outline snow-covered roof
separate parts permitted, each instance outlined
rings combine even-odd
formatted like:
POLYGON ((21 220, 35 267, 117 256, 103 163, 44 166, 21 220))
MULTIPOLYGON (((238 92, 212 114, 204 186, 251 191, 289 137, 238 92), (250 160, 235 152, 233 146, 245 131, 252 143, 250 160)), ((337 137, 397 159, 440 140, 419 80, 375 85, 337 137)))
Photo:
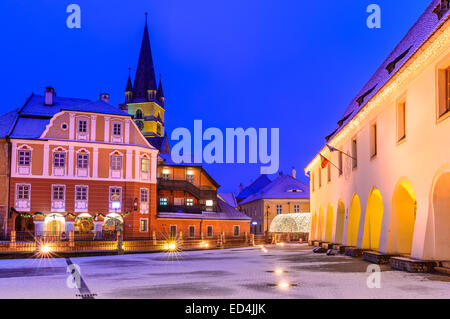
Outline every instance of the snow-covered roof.
POLYGON ((218 212, 208 212, 204 211, 200 214, 193 213, 175 212, 176 213, 170 212, 158 212, 158 218, 163 218, 200 219, 221 220, 240 220, 249 221, 252 219, 236 209, 232 207, 220 198, 219 197, 217 201, 219 210, 218 212))
POLYGON ((276 179, 256 193, 244 199, 243 201, 239 202, 240 205, 251 202, 261 199, 306 199, 310 198, 309 186, 296 179, 289 175, 279 175, 276 179))
POLYGON ((387 83, 418 50, 443 24, 449 17, 450 9, 438 20, 438 15, 432 11, 439 5, 440 0, 433 0, 430 5, 423 14, 378 69, 358 94, 351 102, 338 122, 338 127, 325 138, 329 141, 349 123, 356 115, 387 83))
POLYGON ((237 208, 238 206, 234 193, 219 193, 218 195, 227 203, 232 207, 237 208))
POLYGON ((262 174, 253 182, 248 186, 241 191, 236 197, 238 201, 242 200, 258 192, 263 188, 269 184, 271 183, 271 181, 267 176, 267 175, 262 174))
POLYGON ((42 95, 36 95, 32 94, 21 109, 13 111, 0 115, 0 136, 14 138, 18 138, 35 139, 40 137, 45 130, 50 121, 53 116, 62 111, 73 111, 95 113, 124 116, 130 116, 129 114, 122 111, 116 107, 101 100, 95 101, 91 101, 86 99, 74 98, 69 98, 53 96, 53 105, 49 106, 45 105, 45 97, 42 95))
POLYGON ((18 109, 12 111, 10 111, 1 115, 0 116, 0 138, 4 138, 8 136, 10 134, 13 127, 17 119, 18 115, 18 109))
POLYGON ((123 116, 130 116, 129 114, 112 105, 101 100, 92 101, 87 99, 61 97, 57 96, 53 96, 53 105, 49 106, 45 105, 45 97, 42 95, 32 95, 19 114, 23 115, 46 116, 51 117, 64 110, 73 111, 98 113, 123 116))

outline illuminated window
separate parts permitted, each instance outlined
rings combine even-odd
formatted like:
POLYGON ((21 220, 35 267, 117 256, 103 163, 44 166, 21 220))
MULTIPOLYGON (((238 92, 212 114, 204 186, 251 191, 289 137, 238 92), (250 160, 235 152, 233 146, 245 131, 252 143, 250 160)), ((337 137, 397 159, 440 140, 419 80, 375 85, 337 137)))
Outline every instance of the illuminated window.
POLYGON ((398 104, 397 109, 397 141, 400 141, 406 138, 406 102, 402 102, 398 104))
POLYGON ((376 123, 372 125, 371 124, 370 133, 370 152, 371 157, 375 157, 377 154, 377 125, 376 123))
POLYGON ((192 171, 190 173, 188 170, 187 177, 187 181, 191 183, 191 184, 195 184, 195 176, 192 171))
POLYGON ((111 186, 110 188, 109 201, 109 211, 112 212, 120 212, 121 210, 121 192, 122 188, 117 186, 111 186))
POLYGON ((162 206, 167 206, 168 204, 168 198, 164 197, 161 197, 159 200, 159 204, 162 206))
POLYGON ((357 140, 356 138, 352 140, 352 167, 353 169, 357 168, 357 140))
POLYGON ((141 161, 141 171, 144 173, 148 173, 149 171, 149 159, 145 158, 142 158, 141 161))
POLYGON ((170 170, 168 168, 164 168, 162 171, 162 178, 165 180, 170 180, 170 170))
POLYGON ((194 204, 194 199, 192 198, 187 198, 186 201, 186 206, 193 206, 194 204))
POLYGON ((147 232, 148 230, 148 219, 140 219, 140 232, 147 232))
POLYGON ((439 70, 439 102, 438 117, 441 117, 449 112, 450 108, 450 68, 445 69, 439 70))

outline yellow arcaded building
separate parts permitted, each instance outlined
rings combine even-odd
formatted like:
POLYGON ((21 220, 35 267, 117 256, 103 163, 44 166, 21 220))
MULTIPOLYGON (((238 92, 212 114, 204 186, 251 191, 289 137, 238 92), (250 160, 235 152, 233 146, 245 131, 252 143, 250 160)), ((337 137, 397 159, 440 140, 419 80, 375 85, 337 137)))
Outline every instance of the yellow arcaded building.
POLYGON ((335 130, 328 135, 323 147, 304 170, 311 179, 312 238, 319 241, 344 245, 388 255, 404 256, 401 262, 390 262, 394 267, 402 269, 419 260, 450 261, 450 155, 449 141, 450 131, 450 28, 448 4, 435 0, 428 8, 346 109, 335 130))

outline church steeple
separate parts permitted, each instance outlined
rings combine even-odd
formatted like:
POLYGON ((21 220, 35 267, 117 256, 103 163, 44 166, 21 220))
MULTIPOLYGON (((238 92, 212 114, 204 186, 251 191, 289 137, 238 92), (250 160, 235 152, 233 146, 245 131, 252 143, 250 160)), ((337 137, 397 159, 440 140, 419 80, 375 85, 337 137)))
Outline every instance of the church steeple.
POLYGON ((141 46, 140 53, 134 82, 133 91, 133 99, 145 99, 149 100, 154 99, 157 89, 154 68, 147 23, 147 12, 146 15, 145 26, 141 46))
POLYGON ((161 74, 160 75, 159 83, 158 88, 158 90, 156 96, 157 99, 161 104, 164 108, 164 99, 165 99, 162 85, 161 74))

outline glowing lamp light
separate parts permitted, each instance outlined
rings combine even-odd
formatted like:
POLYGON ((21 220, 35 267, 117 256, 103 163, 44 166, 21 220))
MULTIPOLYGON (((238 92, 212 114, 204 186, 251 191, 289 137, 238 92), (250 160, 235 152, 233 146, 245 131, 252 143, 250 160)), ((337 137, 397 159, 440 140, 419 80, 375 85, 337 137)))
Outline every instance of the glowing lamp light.
POLYGON ((164 249, 172 252, 177 250, 177 246, 175 242, 169 242, 164 245, 164 249))
POLYGON ((50 246, 46 245, 42 245, 40 249, 40 252, 44 254, 47 254, 51 252, 52 250, 50 246))
POLYGON ((253 220, 252 225, 257 225, 259 223, 255 221, 254 222, 253 220))
POLYGON ((284 271, 282 269, 278 268, 276 269, 275 269, 274 273, 278 275, 280 275, 284 273, 284 271))
POLYGON ((202 242, 201 244, 201 248, 202 247, 208 248, 209 246, 209 244, 205 242, 202 242))
POLYGON ((281 283, 280 281, 277 285, 279 288, 286 289, 290 287, 290 283, 283 281, 281 283))
POLYGON ((170 170, 168 169, 163 169, 162 173, 163 171, 163 174, 167 175, 170 174, 170 170))

